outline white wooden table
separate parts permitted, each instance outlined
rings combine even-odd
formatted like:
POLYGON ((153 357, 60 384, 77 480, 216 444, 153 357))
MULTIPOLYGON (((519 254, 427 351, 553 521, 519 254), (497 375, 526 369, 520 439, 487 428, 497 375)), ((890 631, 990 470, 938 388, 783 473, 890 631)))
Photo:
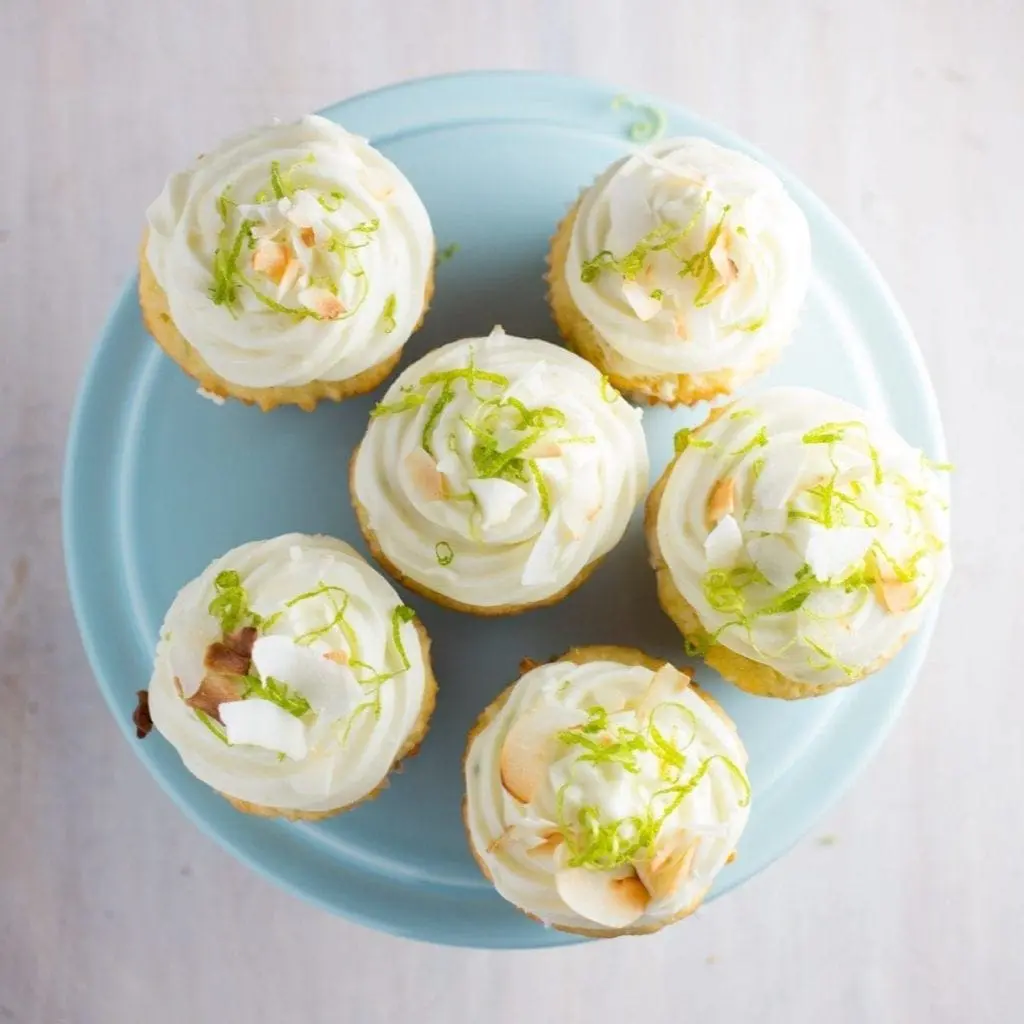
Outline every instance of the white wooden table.
POLYGON ((1012 1022, 1024 1019, 1021 926, 1024 915, 1022 694, 1013 644, 1024 630, 1021 448, 1024 435, 1021 250, 1024 227, 1024 6, 1013 1, 863 0, 859 3, 497 0, 409 2, 322 0, 91 0, 0 0, 0 829, 0 1024, 401 1021, 712 1021, 804 1024, 1012 1022), (175 811, 120 738, 89 675, 67 600, 59 541, 59 473, 70 403, 94 336, 135 258, 143 210, 171 169, 238 128, 301 113, 387 81, 486 65, 584 73, 665 95, 737 130, 794 168, 854 230, 887 276, 916 329, 938 391, 955 461, 956 573, 921 685, 880 755, 837 809, 784 861, 686 924, 654 938, 548 952, 506 954, 437 949, 372 934, 299 903, 237 864, 175 811))

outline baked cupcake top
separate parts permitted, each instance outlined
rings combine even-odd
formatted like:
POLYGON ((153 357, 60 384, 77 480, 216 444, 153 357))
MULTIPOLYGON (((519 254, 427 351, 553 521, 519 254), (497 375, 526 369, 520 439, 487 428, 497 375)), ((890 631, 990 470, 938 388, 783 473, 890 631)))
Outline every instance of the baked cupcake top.
POLYGON ((570 651, 563 659, 528 670, 471 740, 466 759, 466 822, 475 855, 504 898, 555 928, 588 931, 650 930, 693 910, 733 852, 747 819, 751 791, 745 773, 746 753, 732 725, 674 668, 627 649, 608 647, 570 651))
POLYGON ((156 728, 175 746, 187 768, 204 782, 227 795, 262 806, 310 812, 342 808, 370 794, 384 778, 421 715, 432 679, 412 610, 403 604, 388 582, 347 545, 330 537, 291 534, 240 546, 216 561, 178 593, 164 621, 149 692, 149 710, 156 728))
POLYGON ((433 237, 428 215, 415 191, 399 169, 365 141, 323 117, 308 116, 295 123, 276 124, 233 139, 197 160, 189 170, 171 176, 159 198, 149 207, 146 258, 166 296, 175 326, 215 372, 230 382, 249 387, 301 386, 316 380, 345 380, 388 358, 404 344, 422 315, 433 258, 433 237))
POLYGON ((748 156, 697 137, 658 141, 614 163, 583 195, 577 209, 564 273, 574 303, 619 358, 619 370, 626 375, 699 374, 729 369, 748 376, 791 337, 809 283, 810 243, 806 219, 773 173, 748 156))
POLYGON ((496 328, 489 337, 462 340, 433 351, 404 371, 375 410, 352 467, 352 494, 385 557, 400 572, 445 597, 477 608, 532 604, 561 592, 588 564, 618 543, 647 484, 648 462, 639 411, 627 404, 590 364, 562 348, 542 341, 514 337, 496 328))
POLYGON ((678 459, 670 469, 658 511, 657 540, 673 581, 715 642, 799 682, 841 682, 859 678, 896 650, 938 597, 950 571, 947 487, 943 472, 886 425, 850 403, 806 388, 774 388, 734 403, 696 430, 677 435, 678 459))

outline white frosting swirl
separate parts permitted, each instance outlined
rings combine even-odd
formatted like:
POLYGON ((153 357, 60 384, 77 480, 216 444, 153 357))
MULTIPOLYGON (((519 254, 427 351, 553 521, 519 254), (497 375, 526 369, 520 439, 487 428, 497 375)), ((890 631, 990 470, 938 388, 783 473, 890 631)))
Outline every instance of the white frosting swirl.
POLYGON ((639 412, 622 399, 590 364, 554 344, 507 335, 498 328, 487 338, 461 340, 433 351, 402 373, 377 409, 357 454, 352 475, 353 493, 386 558, 405 575, 444 596, 475 608, 536 603, 560 592, 591 562, 608 552, 620 539, 647 484, 648 462, 639 412))
POLYGON ((700 138, 679 138, 656 142, 614 163, 582 196, 574 222, 565 275, 573 302, 606 342, 611 371, 627 377, 667 374, 695 374, 728 370, 747 377, 790 339, 809 283, 810 243, 806 219, 773 173, 749 157, 700 138))
POLYGON ((746 752, 733 727, 670 665, 659 670, 609 659, 576 664, 567 660, 541 665, 522 676, 497 714, 471 741, 466 757, 466 822, 474 852, 503 897, 545 923, 566 928, 600 930, 611 921, 593 920, 566 902, 563 872, 581 864, 604 879, 592 879, 593 885, 638 873, 651 894, 641 915, 628 924, 635 929, 668 922, 698 902, 733 852, 749 815, 749 786, 745 778, 746 752), (530 793, 511 794, 522 782, 509 780, 509 731, 526 723, 526 733, 541 734, 530 793), (694 846, 688 870, 672 885, 653 884, 650 869, 672 852, 694 846), (558 736, 574 730, 599 749, 609 750, 611 742, 633 746, 618 759, 586 760, 591 746, 565 742, 558 736), (637 845, 637 827, 648 829, 649 845, 637 845), (658 736, 673 755, 664 758, 651 736, 658 736), (607 713, 602 728, 596 728, 595 706, 607 713), (607 838, 595 843, 598 828, 607 838))
POLYGON ((402 347, 422 316, 433 257, 433 235, 426 210, 410 183, 391 162, 365 141, 322 117, 308 116, 295 123, 274 125, 231 140, 198 160, 189 170, 173 175, 148 211, 149 232, 146 257, 167 299, 176 328, 217 374, 245 387, 301 386, 316 380, 336 381, 350 378, 386 359, 402 347))
POLYGON ((677 589, 694 608, 704 628, 728 649, 773 668, 788 679, 808 683, 837 683, 858 678, 895 652, 936 602, 950 572, 947 485, 920 452, 911 448, 893 429, 851 404, 810 389, 776 388, 739 401, 699 428, 669 472, 655 527, 662 555, 677 589))
MULTIPOLYGON (((180 591, 165 618, 149 690, 149 709, 156 728, 174 745, 187 768, 198 778, 226 795, 267 807, 308 812, 341 809, 372 793, 385 777, 421 715, 430 677, 415 624, 397 610, 405 607, 390 584, 345 543, 328 537, 291 534, 239 546, 219 559, 180 591), (205 675, 204 656, 210 644, 222 639, 222 622, 208 610, 218 591, 216 580, 224 572, 237 573, 252 611, 263 619, 253 652, 251 673, 273 678, 310 706, 301 717, 284 715, 285 730, 278 729, 266 745, 224 743, 215 720, 204 721, 184 700, 199 691, 205 675)), ((277 717, 259 697, 219 705, 228 728, 230 712, 261 710, 277 717)))

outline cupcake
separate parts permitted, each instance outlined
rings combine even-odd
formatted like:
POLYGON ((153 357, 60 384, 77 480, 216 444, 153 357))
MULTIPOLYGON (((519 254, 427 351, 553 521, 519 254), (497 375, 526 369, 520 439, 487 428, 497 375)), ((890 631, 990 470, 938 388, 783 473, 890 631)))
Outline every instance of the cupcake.
POLYGON ((172 176, 149 211, 140 264, 140 298, 144 322, 159 344, 211 397, 233 397, 266 410, 285 403, 311 410, 321 398, 338 400, 374 389, 398 362, 402 347, 423 318, 432 291, 434 240, 427 212, 410 183, 394 165, 365 141, 323 117, 308 116, 295 123, 274 125, 234 139, 196 161, 189 170, 172 176))
POLYGON ((733 725, 721 708, 691 683, 689 675, 631 648, 603 646, 575 649, 549 664, 532 666, 482 714, 470 736, 465 761, 466 796, 464 814, 471 849, 482 870, 503 897, 530 916, 558 930, 597 937, 653 932, 695 911, 718 873, 732 858, 749 813, 750 789, 746 774, 747 755, 733 725))
POLYGON ((375 557, 402 583, 445 606, 484 615, 502 615, 556 602, 580 584, 622 536, 647 485, 648 463, 640 416, 588 362, 547 342, 514 337, 496 328, 489 337, 458 341, 433 351, 403 372, 374 411, 367 433, 351 459, 350 491, 360 526, 375 557))
POLYGON ((316 819, 330 816, 375 796, 398 761, 415 753, 426 732, 436 696, 427 634, 410 608, 404 605, 388 582, 347 545, 330 537, 291 534, 239 546, 212 564, 178 594, 164 620, 148 694, 151 722, 176 749, 187 769, 245 813, 294 819, 316 819))
POLYGON ((950 571, 947 489, 942 470, 875 417, 839 399, 808 389, 777 387, 716 411, 700 428, 677 435, 677 454, 647 500, 646 530, 661 603, 693 648, 727 679, 753 694, 786 698, 813 697, 865 678, 894 656, 937 603, 950 571))
POLYGON ((614 386, 653 402, 689 404, 733 391, 774 359, 793 333, 810 278, 810 243, 806 219, 773 173, 749 157, 700 138, 682 138, 656 142, 617 161, 584 193, 557 230, 550 253, 550 301, 556 324, 569 345, 607 374, 614 386))

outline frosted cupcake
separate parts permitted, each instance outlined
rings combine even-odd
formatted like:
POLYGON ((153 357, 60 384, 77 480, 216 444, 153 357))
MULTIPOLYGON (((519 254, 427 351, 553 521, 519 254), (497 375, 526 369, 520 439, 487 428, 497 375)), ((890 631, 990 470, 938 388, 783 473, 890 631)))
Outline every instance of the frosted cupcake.
POLYGON ((750 788, 746 775, 746 752, 729 718, 679 670, 627 647, 589 647, 572 650, 553 663, 531 667, 483 713, 470 736, 465 762, 465 820, 472 852, 486 875, 505 899, 536 919, 559 930, 597 937, 653 932, 695 911, 723 865, 731 860, 749 814, 750 788))
POLYGON ((780 387, 742 400, 714 414, 699 429, 677 435, 677 455, 647 500, 646 531, 662 604, 693 647, 728 680, 755 694, 788 698, 812 697, 865 678, 894 656, 937 603, 950 571, 947 489, 942 467, 931 463, 886 425, 849 403, 812 390, 780 387))
POLYGON ((350 492, 362 530, 374 555, 400 582, 446 606, 486 615, 507 614, 558 601, 585 579, 601 557, 617 544, 647 486, 648 462, 639 414, 587 362, 553 344, 507 335, 497 327, 490 337, 462 340, 435 350, 403 372, 374 411, 368 431, 351 460, 350 492))
POLYGON ((608 375, 614 386, 655 402, 688 404, 731 392, 774 360, 794 331, 809 282, 810 244, 806 219, 773 173, 747 156, 699 137, 658 141, 612 164, 582 196, 555 233, 550 256, 550 300, 555 321, 568 344, 608 375))
POLYGON ((394 165, 368 143, 321 116, 308 116, 295 123, 277 124, 234 139, 196 161, 189 170, 172 176, 150 209, 140 265, 140 297, 145 323, 162 348, 213 397, 232 397, 268 409, 287 403, 311 410, 319 399, 341 399, 374 389, 393 368, 407 339, 422 321, 432 290, 434 240, 427 212, 410 183, 394 165))
POLYGON ((375 796, 398 761, 414 753, 426 732, 436 696, 427 634, 410 608, 403 604, 388 582, 347 545, 329 537, 292 534, 239 546, 212 564, 178 594, 165 618, 147 698, 152 723, 177 750, 186 768, 245 813, 301 819, 324 818, 375 796))

